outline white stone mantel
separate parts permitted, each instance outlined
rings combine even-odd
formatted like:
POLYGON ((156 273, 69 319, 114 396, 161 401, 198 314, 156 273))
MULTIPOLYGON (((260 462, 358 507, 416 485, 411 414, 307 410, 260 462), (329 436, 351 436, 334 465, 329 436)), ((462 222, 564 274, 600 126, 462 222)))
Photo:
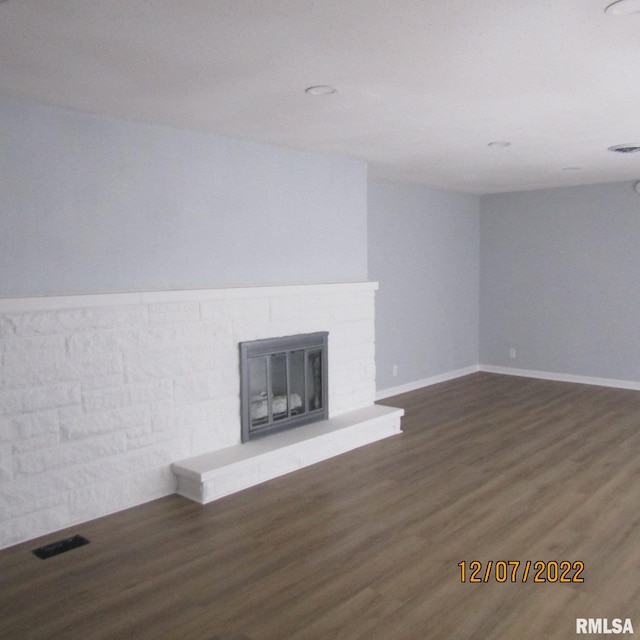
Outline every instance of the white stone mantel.
POLYGON ((312 294, 316 295, 358 291, 377 291, 379 284, 373 281, 364 281, 360 282, 349 282, 305 284, 228 287, 209 289, 191 289, 95 293, 81 293, 57 296, 55 295, 0 298, 0 313, 95 307, 201 301, 208 300, 224 300, 291 296, 312 294))

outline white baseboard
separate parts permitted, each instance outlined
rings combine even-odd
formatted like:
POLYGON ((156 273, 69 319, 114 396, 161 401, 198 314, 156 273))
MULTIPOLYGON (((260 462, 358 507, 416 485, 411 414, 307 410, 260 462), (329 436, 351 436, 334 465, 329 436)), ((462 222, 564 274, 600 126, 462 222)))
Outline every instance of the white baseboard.
POLYGON ((640 390, 640 382, 635 381, 557 373, 480 364, 448 372, 406 384, 380 390, 376 394, 376 401, 404 393, 410 392, 442 382, 465 376, 479 371, 498 374, 524 377, 554 381, 567 382, 632 390, 640 390))
POLYGON ((377 391, 376 396, 376 401, 422 388, 468 375, 480 371, 479 365, 472 366, 448 372, 417 381, 377 391))
POLYGON ((632 390, 640 390, 640 382, 636 381, 594 377, 570 374, 566 374, 513 368, 488 365, 479 365, 478 370, 485 372, 547 380, 555 381, 576 383, 632 390))

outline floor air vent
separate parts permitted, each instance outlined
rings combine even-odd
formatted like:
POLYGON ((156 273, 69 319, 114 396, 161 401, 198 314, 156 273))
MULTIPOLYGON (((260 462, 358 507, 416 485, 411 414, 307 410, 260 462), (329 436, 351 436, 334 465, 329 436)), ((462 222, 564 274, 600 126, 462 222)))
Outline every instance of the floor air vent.
POLYGON ((89 540, 80 535, 76 535, 71 537, 45 545, 33 550, 33 552, 39 559, 46 559, 60 554, 75 548, 88 544, 89 540))

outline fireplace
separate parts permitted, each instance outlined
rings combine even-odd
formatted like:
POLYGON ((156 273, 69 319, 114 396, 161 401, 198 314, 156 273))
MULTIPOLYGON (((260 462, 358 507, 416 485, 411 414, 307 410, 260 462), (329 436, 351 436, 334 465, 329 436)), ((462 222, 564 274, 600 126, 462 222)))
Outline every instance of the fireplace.
POLYGON ((241 407, 241 442, 328 418, 328 331, 300 335, 272 338, 240 343, 241 407))

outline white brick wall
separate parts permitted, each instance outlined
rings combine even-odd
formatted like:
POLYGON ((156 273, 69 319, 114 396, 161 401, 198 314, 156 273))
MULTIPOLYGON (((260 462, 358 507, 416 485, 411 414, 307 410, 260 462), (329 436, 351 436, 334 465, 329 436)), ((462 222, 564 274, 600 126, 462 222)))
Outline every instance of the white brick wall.
POLYGON ((239 341, 329 330, 329 403, 331 417, 372 404, 375 396, 374 313, 375 282, 342 284, 101 295, 0 300, 0 548, 174 492, 176 484, 169 467, 172 461, 240 443, 238 348, 239 341))

